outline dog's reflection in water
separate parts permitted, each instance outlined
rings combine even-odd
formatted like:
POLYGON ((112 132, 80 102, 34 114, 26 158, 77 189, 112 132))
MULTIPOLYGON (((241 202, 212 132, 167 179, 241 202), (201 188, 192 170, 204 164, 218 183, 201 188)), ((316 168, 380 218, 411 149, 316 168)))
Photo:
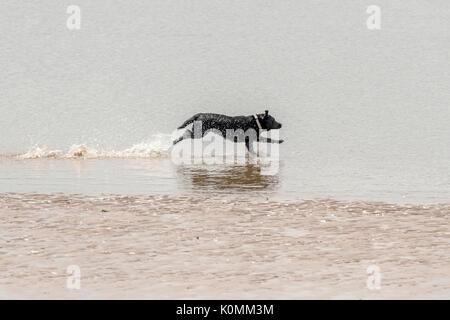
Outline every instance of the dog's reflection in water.
POLYGON ((246 165, 214 166, 178 166, 177 171, 184 184, 194 191, 197 190, 206 190, 210 189, 216 191, 221 190, 235 192, 250 190, 268 190, 275 189, 279 182, 279 175, 267 175, 261 174, 261 167, 253 164, 244 164, 246 165))

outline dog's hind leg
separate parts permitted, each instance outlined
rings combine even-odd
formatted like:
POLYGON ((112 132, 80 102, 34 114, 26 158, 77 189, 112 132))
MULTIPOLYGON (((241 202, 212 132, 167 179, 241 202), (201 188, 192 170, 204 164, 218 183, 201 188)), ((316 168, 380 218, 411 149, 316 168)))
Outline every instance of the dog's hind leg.
POLYGON ((185 138, 182 136, 177 139, 173 141, 173 145, 174 145, 183 140, 185 138))
POLYGON ((181 141, 185 139, 191 139, 193 138, 193 134, 192 131, 188 130, 186 130, 182 136, 173 141, 173 145, 174 145, 181 141))
POLYGON ((187 120, 180 126, 179 125, 178 129, 182 129, 186 127, 188 125, 192 123, 198 118, 199 114, 197 114, 193 116, 187 120))

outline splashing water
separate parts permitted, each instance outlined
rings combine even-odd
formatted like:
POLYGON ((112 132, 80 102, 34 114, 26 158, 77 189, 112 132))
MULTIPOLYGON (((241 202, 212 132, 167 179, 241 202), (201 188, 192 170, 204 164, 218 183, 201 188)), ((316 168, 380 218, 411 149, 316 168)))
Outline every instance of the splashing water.
POLYGON ((68 159, 69 158, 146 158, 165 157, 169 155, 169 150, 172 144, 171 134, 155 134, 147 141, 135 144, 129 148, 122 150, 98 150, 84 144, 72 144, 66 153, 60 150, 51 150, 47 145, 37 146, 39 145, 34 146, 27 152, 17 156, 21 159, 56 158, 68 159))

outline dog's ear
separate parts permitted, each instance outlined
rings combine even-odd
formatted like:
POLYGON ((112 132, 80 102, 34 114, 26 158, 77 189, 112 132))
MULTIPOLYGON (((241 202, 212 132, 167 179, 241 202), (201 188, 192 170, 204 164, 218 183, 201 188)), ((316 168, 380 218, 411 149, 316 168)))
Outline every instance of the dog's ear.
POLYGON ((269 116, 268 115, 268 112, 270 111, 266 110, 265 111, 265 117, 269 116))

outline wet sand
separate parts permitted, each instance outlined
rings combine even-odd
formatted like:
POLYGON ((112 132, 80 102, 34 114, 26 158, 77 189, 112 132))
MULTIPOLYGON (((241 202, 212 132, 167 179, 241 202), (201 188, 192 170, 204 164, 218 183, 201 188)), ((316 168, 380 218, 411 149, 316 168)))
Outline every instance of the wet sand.
POLYGON ((97 299, 101 298, 200 299, 284 299, 323 298, 327 299, 432 298, 450 298, 450 251, 449 204, 433 205, 397 205, 378 202, 343 202, 327 199, 305 201, 275 202, 270 200, 233 197, 111 196, 97 197, 57 194, 51 195, 2 193, 0 199, 0 298, 26 298, 97 299), (81 286, 80 290, 67 288, 68 265, 79 265, 81 273, 81 286), (381 275, 380 290, 370 290, 367 286, 367 268, 372 265, 379 266, 381 275))

